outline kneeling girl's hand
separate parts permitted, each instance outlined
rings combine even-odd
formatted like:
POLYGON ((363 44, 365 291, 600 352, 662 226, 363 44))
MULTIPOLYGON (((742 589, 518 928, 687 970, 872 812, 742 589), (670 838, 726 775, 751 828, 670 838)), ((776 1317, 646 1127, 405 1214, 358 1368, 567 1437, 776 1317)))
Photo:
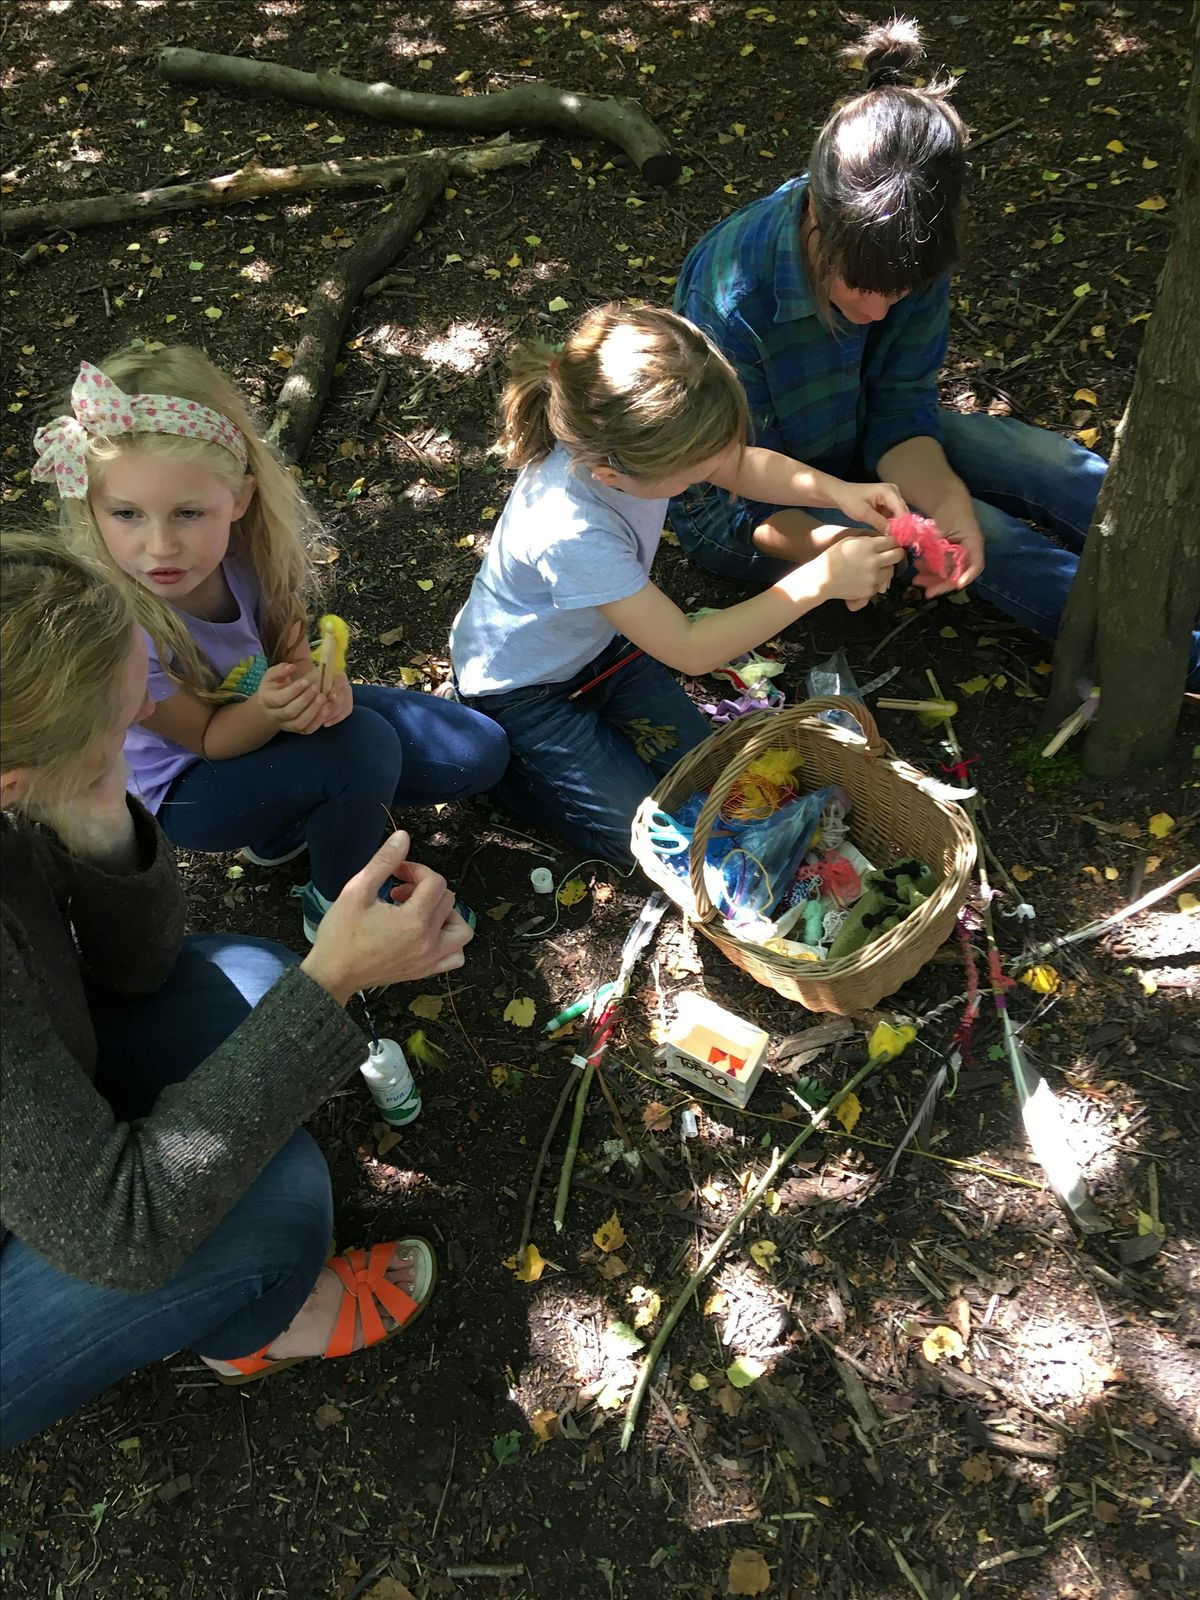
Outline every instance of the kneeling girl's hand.
POLYGON ((327 700, 320 693, 314 676, 307 675, 295 662, 287 661, 270 667, 263 676, 254 696, 266 718, 284 731, 300 734, 311 734, 325 723, 327 700))
POLYGON ((832 482, 835 489, 834 503, 842 512, 855 521, 882 533, 886 531, 887 523, 892 517, 903 514, 908 508, 895 485, 887 482, 865 483, 852 483, 834 478, 832 482))
POLYGON ((366 866, 349 880, 319 925, 316 942, 301 966, 342 1005, 357 990, 378 985, 417 980, 463 966, 465 946, 474 933, 454 908, 454 897, 441 874, 408 859, 409 835, 400 830, 392 835, 366 866), (377 897, 390 878, 398 880, 389 904, 377 897))
POLYGON ((841 599, 850 603, 850 609, 859 609, 873 594, 885 592, 897 566, 905 557, 905 553, 889 536, 863 533, 852 533, 831 546, 814 559, 814 566, 819 576, 819 592, 822 600, 841 599))

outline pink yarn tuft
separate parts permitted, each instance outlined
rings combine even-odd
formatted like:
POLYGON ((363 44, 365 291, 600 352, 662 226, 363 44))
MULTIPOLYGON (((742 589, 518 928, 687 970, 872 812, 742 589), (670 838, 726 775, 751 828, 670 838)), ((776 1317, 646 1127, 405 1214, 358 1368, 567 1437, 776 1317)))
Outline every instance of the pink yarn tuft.
POLYGON ((962 546, 944 537, 933 520, 908 512, 889 519, 887 530, 896 543, 910 549, 914 558, 914 585, 928 589, 932 584, 960 578, 967 568, 967 554, 962 546))

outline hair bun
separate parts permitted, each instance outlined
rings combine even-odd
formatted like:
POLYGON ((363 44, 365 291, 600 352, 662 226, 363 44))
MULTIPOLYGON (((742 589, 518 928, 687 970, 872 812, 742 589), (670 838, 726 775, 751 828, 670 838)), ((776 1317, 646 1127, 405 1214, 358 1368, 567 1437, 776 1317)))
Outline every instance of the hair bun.
POLYGON ((871 28, 846 54, 862 60, 868 91, 883 87, 910 84, 914 70, 925 54, 919 27, 914 19, 894 16, 890 21, 871 28))

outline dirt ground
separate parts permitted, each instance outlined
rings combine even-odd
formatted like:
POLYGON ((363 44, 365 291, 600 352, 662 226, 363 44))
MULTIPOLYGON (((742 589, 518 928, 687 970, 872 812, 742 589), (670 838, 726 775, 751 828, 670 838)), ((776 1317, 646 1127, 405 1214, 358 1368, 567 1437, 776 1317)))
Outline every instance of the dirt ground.
MULTIPOLYGON (((130 1379, 0 1463, 0 1558, 6 1595, 60 1600, 399 1600, 446 1595, 611 1600, 763 1593, 800 1600, 996 1597, 1145 1600, 1200 1592, 1200 1224, 1196 957, 1200 919, 1171 898, 1112 937, 1055 955, 1056 993, 1016 989, 1012 1009, 1069 1118, 1093 1193, 1114 1232, 1081 1246, 1038 1179, 988 1009, 954 1097, 940 1102, 926 1146, 877 1181, 955 1030, 958 1005, 922 1024, 917 1045, 863 1088, 861 1119, 812 1139, 727 1250, 673 1333, 629 1451, 617 1442, 639 1356, 702 1253, 795 1125, 798 1076, 837 1088, 865 1058, 862 1028, 790 1057, 783 1041, 820 1021, 757 985, 670 917, 637 978, 603 1075, 613 1105, 592 1094, 563 1233, 550 1220, 563 1136, 553 1145, 531 1232, 548 1267, 528 1285, 510 1271, 534 1165, 572 1050, 539 1031, 558 1009, 609 976, 647 886, 529 834, 481 802, 409 819, 419 850, 480 914, 464 971, 378 1001, 381 1030, 431 1042, 422 1119, 390 1149, 359 1084, 334 1096, 313 1125, 332 1166, 343 1242, 422 1228, 439 1240, 443 1276, 434 1307, 408 1337, 360 1360, 306 1366, 240 1392, 219 1387, 187 1353, 130 1379), (651 1036, 681 989, 701 989, 772 1033, 772 1062, 744 1115, 657 1074, 651 1036), (534 896, 528 873, 540 864, 586 891, 569 906, 534 896), (936 1326, 956 1331, 963 1354, 929 1362, 922 1347, 936 1326), (607 1253, 592 1238, 615 1211, 625 1240, 607 1253), (528 1027, 504 1016, 524 996, 536 1007, 528 1027), (696 1103, 699 1137, 681 1136, 681 1112, 696 1103)), ((506 343, 527 332, 555 335, 588 303, 621 295, 666 302, 685 250, 715 219, 801 169, 814 128, 853 81, 835 52, 890 6, 654 0, 575 5, 447 0, 421 7, 279 1, 197 4, 11 0, 4 19, 3 196, 8 206, 233 171, 456 141, 276 100, 166 85, 152 52, 171 42, 450 94, 540 79, 639 98, 686 162, 680 186, 653 190, 613 147, 551 134, 534 166, 456 185, 354 320, 304 473, 327 529, 330 602, 354 627, 353 672, 429 690, 447 674, 446 641, 509 481, 486 453, 506 343)), ((946 402, 1010 413, 1107 448, 1127 398, 1168 235, 1190 39, 1183 3, 952 0, 918 6, 933 59, 963 74, 957 100, 975 131, 969 254, 955 288, 946 402)), ((928 665, 961 703, 958 725, 995 853, 1038 915, 997 917, 1006 953, 1088 924, 1180 871, 1197 858, 1196 717, 1185 717, 1174 764, 1143 782, 1099 789, 1068 760, 1031 772, 1023 762, 1045 695, 1047 646, 976 601, 917 608, 899 591, 857 616, 828 607, 779 642, 792 701, 811 665, 842 645, 861 683, 895 667, 888 693, 921 696, 928 665)), ((264 201, 6 247, 3 496, 9 521, 41 510, 28 475, 30 434, 77 367, 131 338, 202 343, 270 413, 312 287, 385 202, 359 193, 264 201)), ((291 868, 273 874, 212 857, 185 861, 195 924, 299 938, 291 868)), ((888 1004, 887 1016, 919 1019, 964 988, 953 945, 888 1004)), ((687 606, 739 598, 663 548, 660 579, 687 606)), ((936 771, 946 752, 911 716, 882 713, 882 731, 912 761, 936 771)))

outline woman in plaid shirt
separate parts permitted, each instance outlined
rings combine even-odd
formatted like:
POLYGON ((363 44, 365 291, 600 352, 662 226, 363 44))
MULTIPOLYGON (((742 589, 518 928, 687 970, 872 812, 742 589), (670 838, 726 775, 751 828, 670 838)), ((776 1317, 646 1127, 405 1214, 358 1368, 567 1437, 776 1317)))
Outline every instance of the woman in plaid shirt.
MULTIPOLYGON (((816 137, 808 171, 722 220, 700 240, 683 263, 674 308, 708 333, 734 366, 747 393, 755 442, 841 477, 884 479, 969 552, 962 576, 930 585, 930 597, 965 585, 1023 624, 1049 637, 1056 633, 1107 467, 1102 457, 1057 434, 1007 418, 940 407, 936 382, 947 349, 950 274, 957 257, 966 129, 948 97, 951 79, 913 88, 908 73, 923 53, 915 23, 897 20, 872 30, 851 53, 864 58, 866 89, 835 111, 816 137)), ((766 581, 811 551, 813 528, 842 520, 823 508, 786 508, 747 500, 701 483, 672 499, 668 520, 694 561, 718 575, 766 581)), ((1200 678, 1199 640, 1193 647, 1191 682, 1200 678)))

